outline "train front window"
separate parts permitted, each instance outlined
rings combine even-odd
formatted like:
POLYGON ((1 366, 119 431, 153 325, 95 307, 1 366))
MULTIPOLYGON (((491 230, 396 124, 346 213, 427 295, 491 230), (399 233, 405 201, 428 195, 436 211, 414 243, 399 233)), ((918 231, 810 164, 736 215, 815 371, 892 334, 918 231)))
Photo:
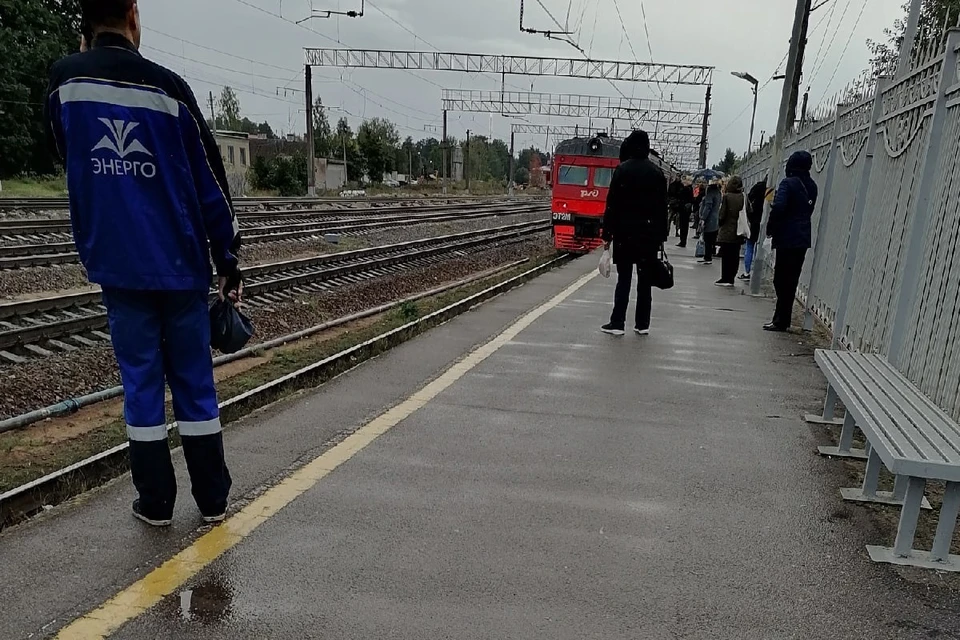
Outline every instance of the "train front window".
POLYGON ((586 187, 588 183, 589 168, 585 167, 566 165, 559 166, 558 183, 562 185, 569 185, 586 187))
POLYGON ((600 188, 608 188, 611 184, 613 172, 613 168, 596 168, 594 174, 594 186, 600 188))

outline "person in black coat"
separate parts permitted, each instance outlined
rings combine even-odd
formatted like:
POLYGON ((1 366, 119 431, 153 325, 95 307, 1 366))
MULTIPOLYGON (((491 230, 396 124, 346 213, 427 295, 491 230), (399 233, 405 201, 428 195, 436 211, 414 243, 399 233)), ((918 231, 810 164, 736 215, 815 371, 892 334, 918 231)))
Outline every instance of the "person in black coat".
POLYGON ((648 133, 635 130, 622 144, 620 154, 621 163, 615 170, 607 197, 602 236, 607 249, 613 243, 613 261, 617 268, 618 279, 615 293, 614 308, 609 323, 600 328, 603 332, 613 335, 623 335, 634 267, 638 276, 638 298, 635 320, 635 331, 641 335, 649 334, 652 301, 651 284, 648 274, 652 262, 659 259, 658 253, 669 234, 666 178, 658 167, 648 160, 650 148, 648 133))
POLYGON ((776 310, 773 320, 763 327, 769 331, 787 331, 791 325, 793 306, 806 254, 812 243, 812 216, 818 196, 818 187, 811 177, 812 157, 807 151, 799 151, 792 154, 786 163, 785 178, 780 183, 772 206, 767 228, 767 235, 772 238, 772 246, 777 252, 774 281, 777 298, 776 310))
POLYGON ((756 183, 750 190, 747 197, 748 203, 747 213, 750 226, 750 235, 746 243, 744 258, 744 273, 738 277, 742 280, 749 280, 756 246, 759 238, 761 228, 763 211, 767 188, 767 180, 765 176, 762 181, 756 183))
POLYGON ((679 177, 668 187, 668 200, 671 221, 677 226, 677 236, 681 239, 677 247, 685 247, 689 233, 691 213, 694 199, 692 186, 684 184, 685 183, 679 177))

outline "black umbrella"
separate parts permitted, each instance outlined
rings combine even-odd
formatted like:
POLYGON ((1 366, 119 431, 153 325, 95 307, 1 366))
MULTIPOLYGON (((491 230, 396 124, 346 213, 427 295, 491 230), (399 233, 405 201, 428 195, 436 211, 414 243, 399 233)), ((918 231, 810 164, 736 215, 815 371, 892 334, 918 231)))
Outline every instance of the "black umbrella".
POLYGON ((696 181, 700 181, 709 182, 715 180, 719 180, 724 178, 726 174, 710 169, 703 169, 693 174, 693 179, 696 181))

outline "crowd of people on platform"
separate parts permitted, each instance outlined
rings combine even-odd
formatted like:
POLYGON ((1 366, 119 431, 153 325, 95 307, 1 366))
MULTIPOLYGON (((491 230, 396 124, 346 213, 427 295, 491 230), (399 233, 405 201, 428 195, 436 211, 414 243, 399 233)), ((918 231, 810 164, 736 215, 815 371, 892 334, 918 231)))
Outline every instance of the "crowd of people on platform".
MULTIPOLYGON (((735 175, 703 182, 677 177, 664 189, 666 181, 654 179, 659 172, 647 159, 649 142, 643 133, 643 145, 626 145, 608 197, 604 226, 604 240, 608 250, 613 242, 613 260, 617 267, 618 281, 611 321, 601 329, 613 335, 623 335, 634 266, 638 277, 638 297, 636 332, 641 335, 649 335, 651 308, 651 287, 644 271, 654 262, 674 227, 680 248, 686 248, 691 228, 697 241, 696 256, 700 265, 710 267, 717 256, 721 261, 720 277, 715 283, 718 287, 734 288, 737 280, 749 281, 761 233, 764 206, 768 196, 767 178, 756 182, 746 192, 742 179, 735 175), (742 253, 743 271, 739 273, 742 253)), ((762 327, 768 331, 786 332, 791 326, 793 305, 807 252, 812 242, 811 220, 818 195, 817 184, 811 179, 812 157, 807 151, 792 153, 786 164, 785 175, 773 195, 765 233, 776 253, 774 283, 777 299, 776 311, 772 321, 762 327)), ((642 132, 635 132, 634 143, 642 132)))

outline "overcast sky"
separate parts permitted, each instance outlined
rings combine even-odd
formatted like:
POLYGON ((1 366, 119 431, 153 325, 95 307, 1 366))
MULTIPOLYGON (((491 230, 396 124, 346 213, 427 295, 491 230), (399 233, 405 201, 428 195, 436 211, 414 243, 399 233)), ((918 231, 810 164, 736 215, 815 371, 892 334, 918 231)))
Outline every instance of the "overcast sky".
MULTIPOLYGON (((277 132, 303 132, 303 47, 444 51, 470 53, 582 57, 571 45, 519 32, 519 0, 367 0, 364 18, 314 19, 295 25, 314 9, 359 10, 361 0, 140 0, 144 54, 183 74, 201 98, 229 84, 238 90, 244 114, 257 121, 268 120, 277 132)), ((526 0, 525 26, 544 29, 557 28, 545 10, 575 33, 572 37, 592 58, 650 61, 666 63, 716 66, 709 138, 709 163, 716 162, 728 146, 741 153, 748 147, 751 96, 749 84, 730 76, 731 71, 747 71, 766 83, 781 65, 787 51, 795 0, 526 0)), ((314 90, 332 110, 331 119, 346 115, 355 129, 363 117, 387 117, 414 139, 438 134, 441 88, 499 89, 499 76, 451 73, 319 68, 314 70, 314 90)), ((902 0, 830 0, 812 16, 804 80, 813 107, 827 100, 865 68, 868 57, 866 39, 882 39, 882 30, 901 14, 902 0)), ((507 77, 511 88, 542 92, 619 96, 607 81, 557 78, 507 77)), ((462 139, 467 129, 508 140, 512 120, 487 114, 449 114, 450 134, 462 139)), ((782 82, 771 81, 760 94, 756 130, 771 133, 775 127, 782 82)), ((658 97, 659 88, 636 83, 617 83, 626 96, 658 97)), ((663 87, 678 100, 703 101, 703 87, 663 87)), ((517 146, 546 146, 544 136, 518 136, 517 146)), ((569 120, 529 117, 531 123, 576 124, 569 120)))

